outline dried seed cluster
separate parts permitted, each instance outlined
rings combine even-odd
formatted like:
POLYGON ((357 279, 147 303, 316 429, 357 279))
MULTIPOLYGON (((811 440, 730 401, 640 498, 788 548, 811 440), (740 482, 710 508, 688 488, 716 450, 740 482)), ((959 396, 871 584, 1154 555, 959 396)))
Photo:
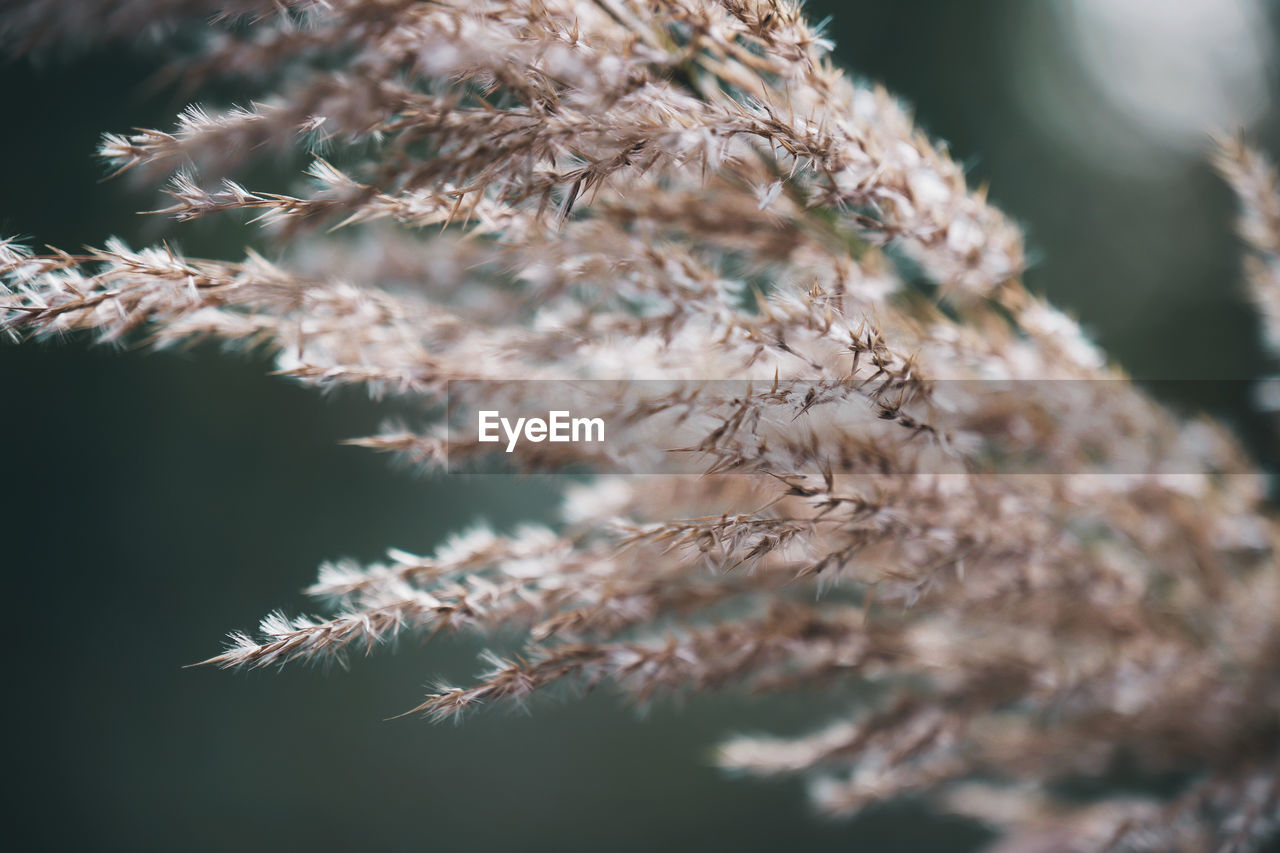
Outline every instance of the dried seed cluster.
MULTIPOLYGON (((272 235, 279 256, 221 263, 114 243, 84 254, 37 254, 0 241, 0 323, 18 335, 90 330, 105 341, 145 339, 160 347, 203 338, 270 347, 283 373, 320 388, 348 383, 435 403, 451 380, 485 380, 486 403, 528 401, 540 379, 752 380, 755 393, 725 399, 708 386, 634 383, 607 402, 623 462, 672 441, 702 453, 704 476, 604 477, 566 489, 561 527, 460 533, 428 557, 392 551, 384 564, 325 566, 311 591, 329 610, 323 618, 270 616, 207 663, 246 668, 343 657, 401 635, 525 626, 528 645, 516 655, 492 654, 473 685, 440 687, 416 709, 433 718, 450 718, 483 703, 521 702, 553 685, 608 683, 637 700, 735 685, 772 692, 874 682, 877 695, 809 738, 736 738, 718 752, 723 766, 754 775, 807 774, 820 807, 841 814, 909 794, 1004 829, 1003 850, 1256 850, 1280 825, 1280 565, 1261 478, 1219 427, 1177 419, 1127 382, 1067 317, 1024 289, 1022 236, 886 92, 849 81, 792 0, 129 0, 73 3, 16 2, 0 25, 9 43, 40 47, 63 35, 104 38, 184 23, 203 33, 202 51, 177 66, 192 81, 229 74, 261 90, 247 107, 183 112, 174 128, 106 136, 100 152, 115 170, 168 180, 168 215, 183 220, 243 211, 272 235), (1061 780, 1104 775, 1121 762, 1152 772, 1187 770, 1187 785, 1173 800, 1114 798, 1086 804, 1054 796, 1061 780), (1052 395, 957 395, 952 380, 1062 380, 1092 400, 1096 429, 1064 429, 1052 395), (290 193, 249 190, 235 178, 247 164, 273 152, 309 157, 305 181, 290 193), (971 463, 1012 449, 1059 473, 979 476, 971 463), (1193 457, 1196 469, 1119 475, 1106 466, 1138 448, 1154 459, 1193 457), (903 258, 938 285, 937 299, 904 281, 903 258)), ((1244 200, 1254 294, 1272 328, 1280 324, 1280 202, 1270 167, 1238 143, 1224 143, 1220 161, 1244 200)), ((422 425, 360 440, 429 465, 493 450, 450 440, 424 404, 422 425)), ((513 455, 540 466, 599 462, 590 444, 522 444, 513 455)))

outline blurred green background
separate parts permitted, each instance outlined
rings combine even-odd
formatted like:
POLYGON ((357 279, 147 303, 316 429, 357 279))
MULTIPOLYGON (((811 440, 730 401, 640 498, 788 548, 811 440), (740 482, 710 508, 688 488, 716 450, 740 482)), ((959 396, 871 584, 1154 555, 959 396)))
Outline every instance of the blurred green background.
MULTIPOLYGON (((708 766, 708 750, 721 736, 741 730, 801 731, 840 712, 841 696, 702 697, 637 715, 608 695, 535 702, 532 715, 484 712, 456 727, 388 717, 413 706, 435 677, 464 679, 476 669, 476 644, 449 640, 377 654, 351 668, 239 674, 181 668, 218 650, 227 629, 252 627, 269 609, 307 609, 300 592, 325 558, 378 559, 388 545, 422 552, 471 520, 550 519, 554 482, 426 479, 338 441, 374 429, 385 413, 353 393, 326 399, 265 375, 264 361, 207 350, 147 356, 69 342, 0 347, 0 447, 4 447, 3 566, 8 587, 4 833, 19 849, 192 850, 345 849, 608 850, 974 850, 988 838, 981 829, 906 804, 836 823, 811 816, 801 786, 726 779, 708 766)), ((1278 154, 1275 9, 1253 0, 1067 0, 918 2, 810 2, 811 17, 834 16, 828 28, 847 67, 898 92, 1026 230, 1038 261, 1028 283, 1076 313, 1117 360, 1139 377, 1249 379, 1274 369, 1259 349, 1256 319, 1243 302, 1230 196, 1205 164, 1208 128, 1246 126, 1265 149, 1278 154)), ((130 213, 155 206, 156 194, 107 181, 92 154, 100 132, 168 124, 185 101, 142 86, 155 68, 146 58, 117 50, 0 66, 8 123, 0 138, 0 233, 73 249, 117 234, 138 245, 158 236, 157 222, 130 213)), ((1275 461, 1269 422, 1250 405, 1248 382, 1189 384, 1176 405, 1210 411, 1232 423, 1269 464, 1275 461)), ((177 231, 177 243, 206 252, 207 237, 177 231)))

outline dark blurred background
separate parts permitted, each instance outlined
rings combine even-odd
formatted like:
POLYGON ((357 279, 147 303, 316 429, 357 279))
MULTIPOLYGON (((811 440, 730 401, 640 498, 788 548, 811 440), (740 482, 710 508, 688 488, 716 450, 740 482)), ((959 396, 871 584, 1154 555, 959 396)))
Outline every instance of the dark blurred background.
MULTIPOLYGON (((265 375, 263 360, 206 350, 146 356, 73 342, 0 347, 0 447, 4 448, 0 527, 8 595, 3 834, 21 849, 165 850, 400 849, 549 850, 974 850, 988 838, 979 828, 905 805, 834 823, 810 815, 801 786, 725 779, 708 766, 709 747, 735 730, 797 732, 840 712, 842 696, 705 697, 636 714, 607 695, 535 703, 532 715, 484 712, 457 727, 389 717, 413 706, 435 677, 464 679, 476 670, 476 644, 450 640, 378 653, 351 668, 239 674, 181 668, 217 651, 228 628, 251 628, 269 609, 307 609, 300 592, 325 558, 379 559, 387 545, 422 551, 478 517, 503 527, 519 519, 551 519, 554 482, 422 478, 338 441, 375 429, 385 413, 355 394, 324 398, 265 375)), ((1243 300, 1230 196, 1205 163, 1209 129, 1244 127, 1268 151, 1279 154, 1275 9, 1257 0, 999 0, 835 3, 810 2, 811 17, 834 16, 828 29, 846 66, 906 97, 929 132, 946 140, 1002 207, 1024 224, 1038 261, 1027 282, 1079 316, 1105 348, 1138 377, 1244 380, 1269 374, 1254 317, 1243 300)), ((130 212, 155 207, 156 195, 104 177, 92 155, 100 132, 169 124, 185 100, 143 85, 156 69, 147 57, 118 50, 0 65, 7 121, 0 139, 0 233, 71 249, 116 235, 142 245, 155 228, 130 212)), ((1248 381, 1179 384, 1173 404, 1225 418, 1270 462, 1269 423, 1251 406, 1248 381)), ((215 234, 177 231, 187 249, 235 255, 215 234)))

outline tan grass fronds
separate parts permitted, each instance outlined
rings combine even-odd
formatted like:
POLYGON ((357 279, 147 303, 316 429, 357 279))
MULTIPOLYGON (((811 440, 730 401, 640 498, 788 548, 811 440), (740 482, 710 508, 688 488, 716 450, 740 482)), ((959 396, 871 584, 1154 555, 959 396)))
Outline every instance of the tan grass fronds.
MULTIPOLYGON (((206 663, 232 668, 338 659, 412 633, 521 631, 522 649, 492 655, 473 685, 441 687, 414 709, 432 718, 454 717, 476 706, 524 701, 554 686, 608 684, 636 701, 730 687, 783 692, 872 683, 882 688, 835 724, 807 738, 737 737, 718 753, 724 767, 747 774, 808 776, 819 808, 841 815, 908 794, 989 822, 1004 832, 1003 850, 1256 850, 1276 831, 1280 775, 1280 570, 1276 527, 1259 475, 1224 429, 1169 413, 1109 364, 1073 320, 1024 288, 1022 235, 885 91, 852 82, 830 62, 827 43, 790 0, 493 0, 192 3, 137 0, 114 4, 104 37, 145 21, 245 15, 235 29, 208 25, 203 51, 177 69, 194 80, 228 72, 262 89, 246 107, 186 110, 173 128, 107 135, 100 152, 113 170, 167 180, 173 219, 243 213, 278 241, 275 261, 250 252, 238 263, 190 259, 167 247, 37 255, 0 241, 0 325, 18 335, 90 331, 106 341, 218 339, 270 349, 280 372, 312 385, 353 384, 423 402, 422 425, 356 441, 437 467, 490 453, 490 447, 453 435, 431 405, 538 403, 548 381, 634 380, 593 401, 616 429, 606 450, 584 444, 522 444, 511 457, 522 466, 639 469, 673 447, 692 453, 691 475, 605 476, 567 488, 560 527, 463 533, 427 557, 393 551, 384 564, 326 566, 309 592, 329 609, 326 617, 271 616, 206 663), (1122 762, 1191 779, 1173 802, 1118 797, 1091 806, 1054 796, 1059 781, 1103 776, 1122 762), (291 192, 249 190, 234 176, 271 151, 311 163, 291 192), (904 281, 896 257, 910 257, 939 288, 936 300, 904 281), (992 459, 1034 461, 1035 470, 1006 475, 975 472, 992 459)), ((1280 225, 1274 174, 1244 147, 1228 142, 1221 163, 1246 202, 1245 235, 1258 254, 1254 295, 1273 325, 1280 325, 1274 273, 1280 225)), ((82 35, 97 4, 22 4, 5 21, 20 44, 45 44, 55 6, 82 35)))
POLYGON ((1263 328, 1272 351, 1280 351, 1280 187, 1274 165, 1266 156, 1246 145, 1239 138, 1225 138, 1218 143, 1216 166, 1235 192, 1241 208, 1238 227, 1239 234, 1251 251, 1246 260, 1246 277, 1250 297, 1263 319, 1263 328))

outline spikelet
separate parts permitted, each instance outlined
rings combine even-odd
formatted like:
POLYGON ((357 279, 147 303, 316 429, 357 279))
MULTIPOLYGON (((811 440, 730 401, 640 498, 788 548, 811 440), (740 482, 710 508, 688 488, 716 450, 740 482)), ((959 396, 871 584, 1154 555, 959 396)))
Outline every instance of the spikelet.
MULTIPOLYGON (((476 0, 417 3, 371 0, 19 3, 0 22, 0 38, 35 47, 59 38, 112 38, 212 17, 202 51, 178 69, 195 83, 226 71, 257 86, 255 99, 228 111, 188 108, 172 128, 106 135, 99 152, 112 171, 168 183, 165 215, 180 221, 240 213, 273 236, 279 255, 224 263, 116 243, 81 254, 36 254, 0 241, 0 327, 18 336, 79 332, 164 347, 207 338, 270 349, 281 373, 319 389, 348 384, 421 402, 513 407, 540 402, 544 380, 613 390, 594 399, 612 427, 607 452, 586 443, 522 444, 510 454, 517 466, 627 471, 565 488, 561 525, 463 532, 426 557, 393 550, 381 564, 325 566, 311 591, 327 616, 267 616, 254 636, 237 632, 209 665, 247 668, 349 658, 405 635, 522 630, 523 648, 489 654, 474 684, 440 687, 413 710, 436 720, 485 705, 531 702, 559 685, 608 684, 635 702, 731 687, 780 692, 875 682, 874 696, 807 738, 736 737, 718 753, 734 773, 806 776, 820 809, 842 815, 909 795, 1002 829, 1007 850, 1256 850, 1277 831, 1280 703, 1280 565, 1261 478, 1223 429, 1174 417, 1126 380, 1068 317, 1023 288, 1023 237, 886 91, 852 82, 831 63, 828 43, 789 0, 476 0), (1121 761, 1190 779, 1173 801, 1116 798, 1088 805, 1055 797, 1059 780, 1103 776, 1121 761), (310 163, 291 193, 253 190, 236 179, 253 160, 280 151, 310 163), (692 452, 691 477, 647 464, 674 447, 692 452), (906 257, 939 287, 930 301, 898 272, 906 257), (993 460, 1032 466, 1008 475, 981 472, 993 460)), ((1254 298, 1280 341, 1280 211, 1274 173, 1243 146, 1226 143, 1220 162, 1245 201, 1254 298)), ((356 442, 440 468, 492 454, 425 413, 422 422, 356 442)))

